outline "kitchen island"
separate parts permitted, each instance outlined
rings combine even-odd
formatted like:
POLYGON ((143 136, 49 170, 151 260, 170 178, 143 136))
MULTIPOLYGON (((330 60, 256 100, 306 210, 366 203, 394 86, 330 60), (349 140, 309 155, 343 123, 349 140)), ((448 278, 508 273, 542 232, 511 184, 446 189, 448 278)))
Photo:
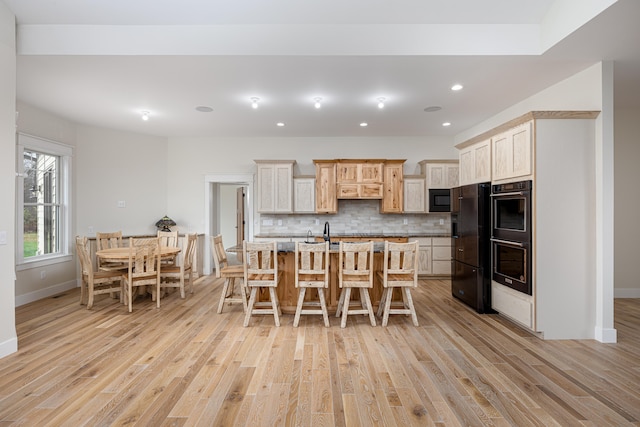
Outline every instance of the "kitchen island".
MULTIPOLYGON (((295 288, 295 242, 278 242, 278 268, 284 273, 277 289, 277 293, 283 313, 295 314, 299 290, 295 288)), ((330 315, 335 314, 340 294, 338 280, 339 242, 332 242, 330 246, 330 258, 329 287, 325 291, 327 305, 330 315)), ((376 311, 382 295, 383 288, 382 283, 376 278, 376 271, 383 271, 384 241, 374 241, 374 283, 373 288, 369 290, 371 301, 376 311)), ((317 300, 317 293, 308 290, 306 299, 311 300, 317 300)), ((260 292, 260 300, 268 300, 268 290, 260 292)), ((238 245, 226 250, 232 252, 241 252, 242 248, 238 245)), ((394 293, 394 300, 401 300, 401 293, 394 293)), ((353 294, 351 301, 359 301, 359 295, 353 294)))

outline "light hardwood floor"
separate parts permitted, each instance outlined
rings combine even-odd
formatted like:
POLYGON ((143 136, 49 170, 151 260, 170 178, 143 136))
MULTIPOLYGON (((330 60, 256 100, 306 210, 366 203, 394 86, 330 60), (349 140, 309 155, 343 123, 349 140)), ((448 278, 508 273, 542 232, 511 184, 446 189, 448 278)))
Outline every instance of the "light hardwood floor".
POLYGON ((160 310, 148 299, 137 299, 132 313, 108 296, 100 296, 90 311, 79 305, 79 292, 74 291, 16 308, 19 351, 0 360, 0 425, 44 426, 49 425, 93 425, 314 426, 428 425, 449 426, 607 426, 640 425, 640 300, 615 300, 615 314, 619 343, 603 344, 593 341, 542 341, 497 315, 479 315, 450 297, 449 281, 423 280, 414 294, 420 326, 414 327, 409 316, 391 316, 388 327, 371 327, 366 316, 350 316, 345 330, 333 316, 330 329, 323 326, 321 316, 302 316, 299 328, 292 328, 293 315, 283 315, 279 329, 273 325, 273 316, 258 316, 244 329, 241 305, 226 306, 222 314, 215 314, 223 281, 206 276, 196 284, 195 293, 182 301, 175 292, 163 300, 160 310))

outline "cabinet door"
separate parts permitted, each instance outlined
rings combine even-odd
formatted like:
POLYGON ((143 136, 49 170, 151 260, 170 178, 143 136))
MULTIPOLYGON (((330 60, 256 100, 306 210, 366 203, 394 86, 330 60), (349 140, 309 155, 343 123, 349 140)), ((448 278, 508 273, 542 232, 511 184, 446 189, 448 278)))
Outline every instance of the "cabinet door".
POLYGON ((384 166, 384 192, 382 200, 381 213, 403 213, 403 164, 390 164, 384 166))
POLYGON ((459 186, 459 166, 456 164, 447 164, 445 168, 446 179, 445 180, 446 188, 451 188, 459 186))
POLYGON ((275 179, 275 203, 274 212, 281 213, 289 213, 293 212, 293 164, 276 164, 274 173, 275 179))
POLYGON ((301 213, 315 213, 315 178, 294 178, 294 212, 301 213))
POLYGON ((358 183, 359 176, 358 169, 359 164, 355 163, 337 163, 337 183, 358 183))
POLYGON ((404 212, 413 212, 424 213, 426 208, 425 201, 425 182, 424 178, 404 178, 404 212))
POLYGON ((476 144, 472 147, 473 153, 474 169, 473 179, 472 183, 491 182, 491 140, 487 140, 476 144))
POLYGON ((383 163, 363 163, 358 165, 359 167, 359 176, 358 178, 361 183, 383 183, 383 163))
POLYGON ((493 180, 497 180, 513 178, 531 175, 532 171, 532 157, 531 122, 527 122, 497 136, 492 139, 493 155, 493 161, 492 176, 493 180))
POLYGON ((419 245, 418 268, 418 275, 428 275, 432 274, 431 259, 431 245, 419 245))
POLYGON ((316 213, 337 213, 336 177, 336 163, 316 163, 316 213))
POLYGON ((257 200, 258 204, 257 208, 258 212, 265 213, 271 213, 275 211, 275 170, 274 165, 258 164, 257 167, 257 200))
POLYGON ((460 185, 465 185, 469 184, 474 183, 474 179, 475 171, 474 169, 475 163, 473 147, 468 147, 461 150, 459 154, 460 180, 460 185))

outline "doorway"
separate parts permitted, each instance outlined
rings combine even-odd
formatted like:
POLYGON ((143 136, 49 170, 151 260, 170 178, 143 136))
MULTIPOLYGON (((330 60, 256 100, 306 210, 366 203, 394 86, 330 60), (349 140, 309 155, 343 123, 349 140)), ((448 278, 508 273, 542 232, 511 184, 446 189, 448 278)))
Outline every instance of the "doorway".
POLYGON ((205 250, 203 266, 203 274, 211 274, 213 270, 213 264, 211 256, 210 236, 221 234, 226 248, 241 243, 243 239, 249 239, 253 234, 253 207, 252 203, 253 185, 253 175, 206 175, 205 180, 205 250))

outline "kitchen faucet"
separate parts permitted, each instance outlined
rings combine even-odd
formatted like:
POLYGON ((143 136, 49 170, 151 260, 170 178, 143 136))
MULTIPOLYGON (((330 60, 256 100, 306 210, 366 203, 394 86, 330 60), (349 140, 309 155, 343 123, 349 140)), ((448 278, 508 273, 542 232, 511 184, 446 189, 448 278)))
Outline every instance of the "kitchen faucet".
POLYGON ((330 228, 329 223, 327 220, 324 225, 324 229, 323 234, 324 241, 329 241, 330 243, 330 228))

